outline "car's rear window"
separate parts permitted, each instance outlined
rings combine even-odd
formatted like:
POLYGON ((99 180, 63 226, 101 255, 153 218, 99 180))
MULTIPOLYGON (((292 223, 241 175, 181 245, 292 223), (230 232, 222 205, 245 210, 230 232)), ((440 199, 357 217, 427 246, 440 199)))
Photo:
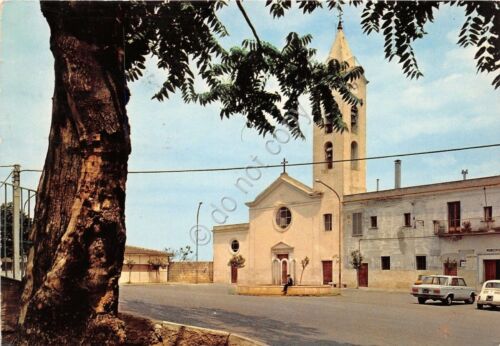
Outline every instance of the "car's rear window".
POLYGON ((494 282, 489 282, 491 283, 487 283, 485 287, 486 288, 500 288, 500 283, 494 282))
POLYGON ((447 281, 447 278, 445 277, 430 277, 428 276, 423 278, 423 284, 430 284, 441 285, 445 285, 447 281))

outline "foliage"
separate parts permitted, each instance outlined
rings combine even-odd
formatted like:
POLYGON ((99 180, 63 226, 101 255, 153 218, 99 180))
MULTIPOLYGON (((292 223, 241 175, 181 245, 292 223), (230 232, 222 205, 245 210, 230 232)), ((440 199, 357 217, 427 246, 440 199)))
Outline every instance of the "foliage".
POLYGON ((354 269, 359 270, 361 267, 363 259, 364 259, 360 251, 359 250, 355 250, 351 252, 351 258, 350 263, 354 269))
MULTIPOLYGON (((385 56, 390 62, 394 57, 398 59, 406 76, 410 78, 418 78, 423 75, 418 66, 413 47, 413 43, 418 39, 423 38, 426 33, 424 28, 427 23, 434 21, 434 14, 439 10, 440 6, 449 5, 463 8, 465 12, 465 21, 460 31, 457 44, 462 47, 473 46, 476 52, 474 57, 478 71, 492 73, 499 69, 500 47, 500 20, 499 16, 500 2, 496 1, 400 1, 348 1, 355 6, 363 6, 361 24, 364 32, 368 35, 373 32, 381 33, 384 38, 384 50, 385 56)), ((292 7, 292 1, 274 0, 266 3, 274 17, 280 17, 285 15, 285 11, 292 7)), ((298 4, 305 14, 323 6, 321 1, 305 1, 298 4)), ((344 1, 327 0, 328 8, 341 11, 344 1)), ((496 90, 500 85, 500 74, 497 74, 492 83, 496 90)))
POLYGON ((129 258, 124 261, 124 262, 127 267, 131 270, 136 263, 135 261, 129 258))
POLYGON ((245 265, 245 258, 241 255, 233 255, 231 259, 229 260, 228 265, 229 266, 239 268, 243 268, 245 265))
POLYGON ((159 270, 157 269, 161 268, 163 269, 167 267, 167 263, 163 258, 155 257, 149 260, 148 259, 148 264, 155 270, 159 270))
MULTIPOLYGON (((2 257, 12 257, 13 251, 13 236, 12 232, 13 228, 13 203, 12 202, 0 205, 0 244, 1 248, 0 253, 2 257)), ((29 234, 31 229, 32 221, 33 221, 26 213, 22 212, 21 216, 22 224, 22 240, 23 248, 21 249, 26 256, 28 254, 31 243, 29 240, 29 234)))
POLYGON ((171 259, 179 261, 183 262, 186 261, 190 259, 193 252, 190 245, 186 245, 185 247, 182 247, 178 249, 169 248, 165 248, 166 252, 173 255, 171 259))
POLYGON ((307 256, 301 260, 301 261, 302 270, 299 282, 299 284, 301 284, 304 271, 305 271, 305 268, 309 265, 310 261, 310 260, 307 256))
POLYGON ((218 39, 227 35, 227 31, 216 15, 216 11, 226 4, 221 1, 209 2, 136 2, 129 4, 126 19, 126 64, 128 81, 141 77, 146 55, 152 55, 158 57, 158 67, 168 71, 166 81, 153 98, 163 101, 179 89, 185 102, 197 102, 202 105, 217 102, 221 105, 220 117, 225 119, 235 115, 244 115, 248 127, 255 128, 260 134, 273 133, 276 124, 288 127, 295 137, 303 137, 298 120, 298 97, 308 93, 314 121, 318 126, 323 126, 325 121, 331 122, 337 131, 345 131, 346 125, 342 120, 338 104, 331 91, 337 90, 345 102, 355 105, 363 102, 350 92, 350 83, 364 74, 362 68, 334 60, 324 63, 314 61, 315 50, 308 47, 312 39, 310 35, 300 36, 294 32, 288 35, 283 49, 279 49, 257 38, 244 40, 241 46, 226 50, 218 43, 218 39), (196 92, 194 84, 195 72, 207 84, 208 90, 196 92), (278 82, 278 90, 271 90, 268 83, 272 79, 278 82), (283 103, 283 110, 277 106, 278 101, 283 103))

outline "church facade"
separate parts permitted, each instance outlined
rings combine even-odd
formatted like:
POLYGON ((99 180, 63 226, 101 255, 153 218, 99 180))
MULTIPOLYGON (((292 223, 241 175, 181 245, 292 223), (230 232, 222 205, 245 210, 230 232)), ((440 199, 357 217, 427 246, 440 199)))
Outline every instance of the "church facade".
MULTIPOLYGON (((478 287, 486 280, 500 278, 500 176, 489 177, 401 188, 401 162, 396 160, 394 189, 366 193, 366 171, 365 160, 355 160, 366 156, 366 79, 362 77, 354 83, 354 93, 364 101, 362 106, 354 107, 340 102, 341 111, 349 129, 342 134, 334 132, 328 124, 322 129, 313 127, 313 162, 326 162, 313 165, 313 186, 308 186, 284 173, 247 205, 249 209, 249 223, 218 226, 213 228, 214 282, 259 285, 279 285, 285 282, 289 274, 297 284, 309 285, 340 284, 350 287, 361 286, 380 288, 407 289, 420 274, 444 274, 464 276, 469 285, 478 287), (352 252, 358 250, 363 257, 361 267, 357 272, 350 264, 352 252), (245 259, 245 265, 240 268, 228 264, 235 255, 245 259), (309 263, 303 272, 301 263, 307 258, 309 263)), ((352 66, 357 64, 340 26, 328 58, 347 62, 352 66)))
MULTIPOLYGON (((342 195, 365 192, 366 165, 364 161, 358 161, 335 163, 333 161, 345 159, 353 159, 366 156, 366 90, 367 80, 362 76, 353 85, 353 93, 364 101, 362 105, 355 107, 343 102, 338 103, 349 130, 341 134, 333 131, 332 127, 327 123, 323 129, 315 127, 313 135, 313 160, 327 163, 313 166, 314 184, 310 187, 283 173, 266 189, 247 205, 249 209, 249 223, 218 226, 213 228, 214 264, 214 282, 232 282, 252 284, 282 284, 290 274, 296 283, 319 285, 339 282, 334 274, 338 272, 341 236, 340 229, 342 195), (245 265, 242 269, 227 265, 232 257, 240 254, 245 260, 245 265), (302 274, 302 261, 307 258, 309 263, 302 274)), ((335 40, 329 54, 329 58, 348 62, 350 66, 356 66, 357 62, 351 51, 341 26, 339 26, 335 40)))

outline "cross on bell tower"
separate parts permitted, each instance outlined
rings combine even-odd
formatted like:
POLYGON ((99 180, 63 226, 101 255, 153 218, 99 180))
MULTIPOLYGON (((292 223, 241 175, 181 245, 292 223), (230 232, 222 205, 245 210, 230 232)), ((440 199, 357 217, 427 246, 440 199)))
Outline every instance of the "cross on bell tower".
POLYGON ((337 30, 342 30, 343 28, 343 22, 342 18, 343 12, 341 8, 339 10, 338 18, 339 20, 337 30))
POLYGON ((288 160, 287 162, 286 158, 283 158, 283 161, 281 163, 283 166, 283 173, 286 173, 286 164, 288 164, 288 160))

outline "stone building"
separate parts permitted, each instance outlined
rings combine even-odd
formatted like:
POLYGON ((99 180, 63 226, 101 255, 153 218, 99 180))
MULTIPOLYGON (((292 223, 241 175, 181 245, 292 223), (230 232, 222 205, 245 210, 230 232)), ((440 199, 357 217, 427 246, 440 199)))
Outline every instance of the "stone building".
MULTIPOLYGON (((382 191, 348 195, 344 196, 343 205, 344 231, 343 235, 344 263, 349 264, 352 251, 359 250, 364 258, 362 267, 359 272, 360 286, 392 288, 405 288, 417 278, 418 274, 444 274, 465 276, 468 285, 477 286, 487 279, 500 279, 500 187, 500 176, 490 177, 394 189, 382 191)), ((345 264, 344 269, 344 282, 351 286, 356 285, 356 272, 345 264)))
MULTIPOLYGON (((489 278, 500 278, 500 216, 497 212, 500 207, 500 176, 402 188, 398 185, 391 190, 366 193, 366 161, 355 159, 366 157, 366 87, 368 82, 363 76, 354 83, 353 92, 364 101, 362 106, 353 107, 341 101, 340 108, 349 129, 341 134, 333 131, 328 123, 323 129, 313 127, 313 161, 326 163, 313 165, 313 187, 308 186, 284 173, 247 205, 249 209, 249 223, 215 226, 213 230, 214 282, 250 284, 282 284, 289 273, 299 283, 301 271, 301 260, 308 256, 310 262, 303 275, 302 284, 338 284, 339 271, 342 267, 342 283, 352 287, 356 285, 357 274, 350 266, 351 252, 359 249, 364 257, 360 274, 361 284, 368 287, 407 288, 421 273, 444 273, 464 275, 473 286, 489 278), (228 264, 235 255, 240 255, 247 261, 242 269, 228 264)), ((349 47, 342 28, 339 27, 328 58, 349 62, 350 66, 359 65, 349 47)), ((400 173, 400 165, 396 165, 396 178, 400 173)))

